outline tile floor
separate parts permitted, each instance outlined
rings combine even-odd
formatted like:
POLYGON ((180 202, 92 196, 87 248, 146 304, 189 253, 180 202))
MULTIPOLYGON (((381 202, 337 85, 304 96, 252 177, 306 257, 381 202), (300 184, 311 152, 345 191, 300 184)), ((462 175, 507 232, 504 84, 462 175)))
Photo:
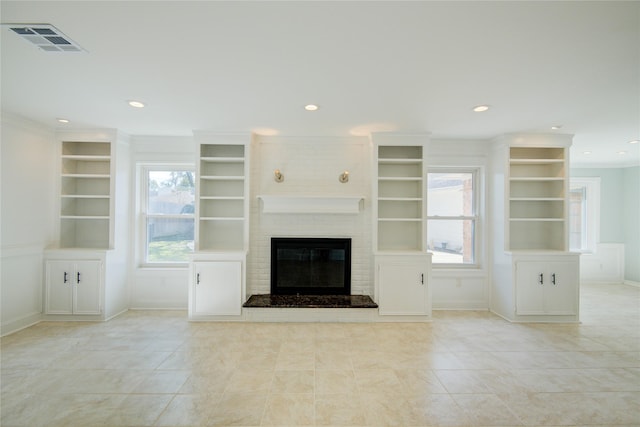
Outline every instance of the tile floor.
POLYGON ((5 427, 24 426, 267 426, 271 425, 394 426, 489 426, 640 425, 640 289, 624 285, 588 286, 582 288, 582 325, 512 324, 486 312, 435 312, 433 322, 425 324, 333 324, 329 323, 287 324, 188 323, 184 312, 130 312, 106 323, 42 323, 2 339, 1 353, 2 375, 1 425, 5 427))

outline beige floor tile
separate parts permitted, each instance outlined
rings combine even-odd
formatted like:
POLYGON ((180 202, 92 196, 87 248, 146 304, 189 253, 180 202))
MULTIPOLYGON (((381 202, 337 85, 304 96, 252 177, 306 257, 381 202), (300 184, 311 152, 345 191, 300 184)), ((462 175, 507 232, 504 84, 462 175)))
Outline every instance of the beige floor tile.
POLYGON ((425 394, 442 393, 448 393, 436 376, 431 370, 417 369, 411 369, 409 370, 396 370, 394 371, 401 384, 403 391, 408 394, 414 396, 420 396, 425 394))
POLYGON ((582 311, 580 324, 512 324, 487 312, 434 312, 433 323, 297 323, 257 323, 188 322, 185 312, 131 311, 108 322, 44 322, 0 339, 0 423, 3 427, 246 426, 273 425, 398 426, 640 426, 640 305, 640 289, 620 285, 588 285, 581 288, 582 311))
POLYGON ((175 395, 156 421, 154 425, 164 427, 198 427, 210 425, 209 420, 214 415, 216 407, 220 399, 220 395, 207 395, 203 394, 191 395, 175 395))
POLYGON ((411 410, 411 425, 428 426, 472 426, 472 421, 467 414, 455 401, 449 394, 426 394, 419 397, 410 398, 409 403, 411 410))
POLYGON ((327 395, 316 395, 315 402, 315 425, 320 426, 362 426, 366 425, 366 410, 362 405, 359 399, 352 394, 329 394, 327 395))
POLYGON ((351 370, 318 370, 315 374, 315 393, 325 395, 341 395, 345 394, 354 395, 358 390, 354 372, 351 370))
POLYGON ((172 400, 174 396, 167 394, 130 394, 125 397, 115 410, 113 415, 108 419, 107 423, 111 426, 119 426, 123 427, 134 426, 152 426, 172 400))
POLYGON ((151 371, 133 391, 133 393, 160 394, 174 394, 178 392, 190 376, 192 372, 188 371, 151 371))
POLYGON ((262 420, 261 425, 266 426, 304 426, 315 425, 315 421, 314 394, 270 394, 267 400, 265 411, 262 420))
POLYGON ((221 399, 215 407, 206 423, 212 426, 259 426, 264 413, 267 397, 266 393, 258 392, 260 393, 226 393, 221 399))
POLYGON ((315 350, 303 351, 295 351, 293 352, 281 350, 277 358, 276 366, 276 370, 315 370, 315 350))
POLYGON ((315 370, 328 370, 353 369, 351 358, 351 354, 349 351, 341 350, 330 350, 324 349, 315 351, 315 370))
POLYGON ((522 421, 494 394, 457 394, 459 395, 451 395, 459 407, 463 409, 473 425, 485 426, 489 425, 494 426, 510 426, 523 425, 522 421))
POLYGON ((390 394, 406 394, 406 391, 403 387, 394 370, 390 369, 372 369, 368 370, 354 370, 357 387, 360 393, 379 393, 383 391, 390 394))
POLYGON ((179 389, 177 393, 184 394, 220 394, 224 392, 231 379, 234 374, 235 370, 223 370, 215 371, 211 370, 209 371, 200 371, 192 372, 179 389))
POLYGON ((276 370, 273 379, 269 392, 278 394, 285 393, 314 393, 315 378, 314 371, 310 370, 306 371, 302 370, 276 370))
POLYGON ((460 393, 489 393, 491 390, 485 383, 480 375, 481 371, 471 370, 434 370, 435 374, 440 382, 448 392, 453 394, 460 393))
POLYGON ((399 395, 393 395, 388 393, 360 394, 362 406, 365 410, 366 425, 373 426, 407 426, 414 425, 415 416, 411 402, 403 396, 399 395))
POLYGON ((263 392, 268 392, 272 383, 274 375, 274 371, 235 370, 229 380, 224 392, 231 393, 263 392))

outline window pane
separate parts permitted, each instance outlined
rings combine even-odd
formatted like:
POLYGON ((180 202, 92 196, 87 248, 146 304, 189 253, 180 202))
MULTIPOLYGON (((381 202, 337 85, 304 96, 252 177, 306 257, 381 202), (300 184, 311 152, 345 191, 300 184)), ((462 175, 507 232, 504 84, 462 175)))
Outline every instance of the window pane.
POLYGON ((433 254, 432 260, 434 263, 461 264, 474 263, 474 220, 436 220, 432 219, 427 221, 428 245, 428 251, 433 254))
POLYGON ((470 216, 474 215, 473 199, 473 173, 428 173, 428 197, 427 212, 428 216, 470 216))
POLYGON ((177 171, 148 171, 148 195, 147 214, 194 214, 194 207, 195 193, 193 171, 179 170, 177 171))
POLYGON ((189 254, 193 253, 194 247, 194 222, 193 218, 177 219, 173 218, 147 218, 147 262, 153 263, 166 262, 172 263, 179 262, 187 262, 189 254))

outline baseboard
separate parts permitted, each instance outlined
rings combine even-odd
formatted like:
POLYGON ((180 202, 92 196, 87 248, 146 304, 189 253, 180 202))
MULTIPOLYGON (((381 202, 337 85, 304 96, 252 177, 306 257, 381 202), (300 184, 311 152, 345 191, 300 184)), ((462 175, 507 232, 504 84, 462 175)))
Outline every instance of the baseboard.
POLYGON ((623 283, 623 284, 636 287, 640 287, 640 282, 628 280, 625 280, 623 283))
POLYGON ((485 311, 489 310, 487 302, 482 301, 470 300, 468 301, 442 301, 435 303, 434 301, 432 308, 433 310, 452 311, 485 311))
POLYGON ((105 317, 105 321, 109 321, 125 313, 130 310, 127 308, 126 308, 121 311, 114 314, 106 318, 105 317))
POLYGON ((13 319, 3 323, 0 328, 0 336, 4 337, 34 325, 42 321, 42 314, 38 312, 26 315, 19 318, 13 319))

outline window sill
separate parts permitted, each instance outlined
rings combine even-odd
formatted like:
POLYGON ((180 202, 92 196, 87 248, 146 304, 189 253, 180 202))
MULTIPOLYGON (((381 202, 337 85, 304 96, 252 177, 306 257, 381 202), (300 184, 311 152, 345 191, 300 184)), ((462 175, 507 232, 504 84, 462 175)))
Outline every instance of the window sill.
POLYGON ((160 263, 154 264, 139 264, 136 269, 143 270, 169 270, 167 269, 181 270, 188 269, 190 264, 186 262, 184 263, 160 263))

